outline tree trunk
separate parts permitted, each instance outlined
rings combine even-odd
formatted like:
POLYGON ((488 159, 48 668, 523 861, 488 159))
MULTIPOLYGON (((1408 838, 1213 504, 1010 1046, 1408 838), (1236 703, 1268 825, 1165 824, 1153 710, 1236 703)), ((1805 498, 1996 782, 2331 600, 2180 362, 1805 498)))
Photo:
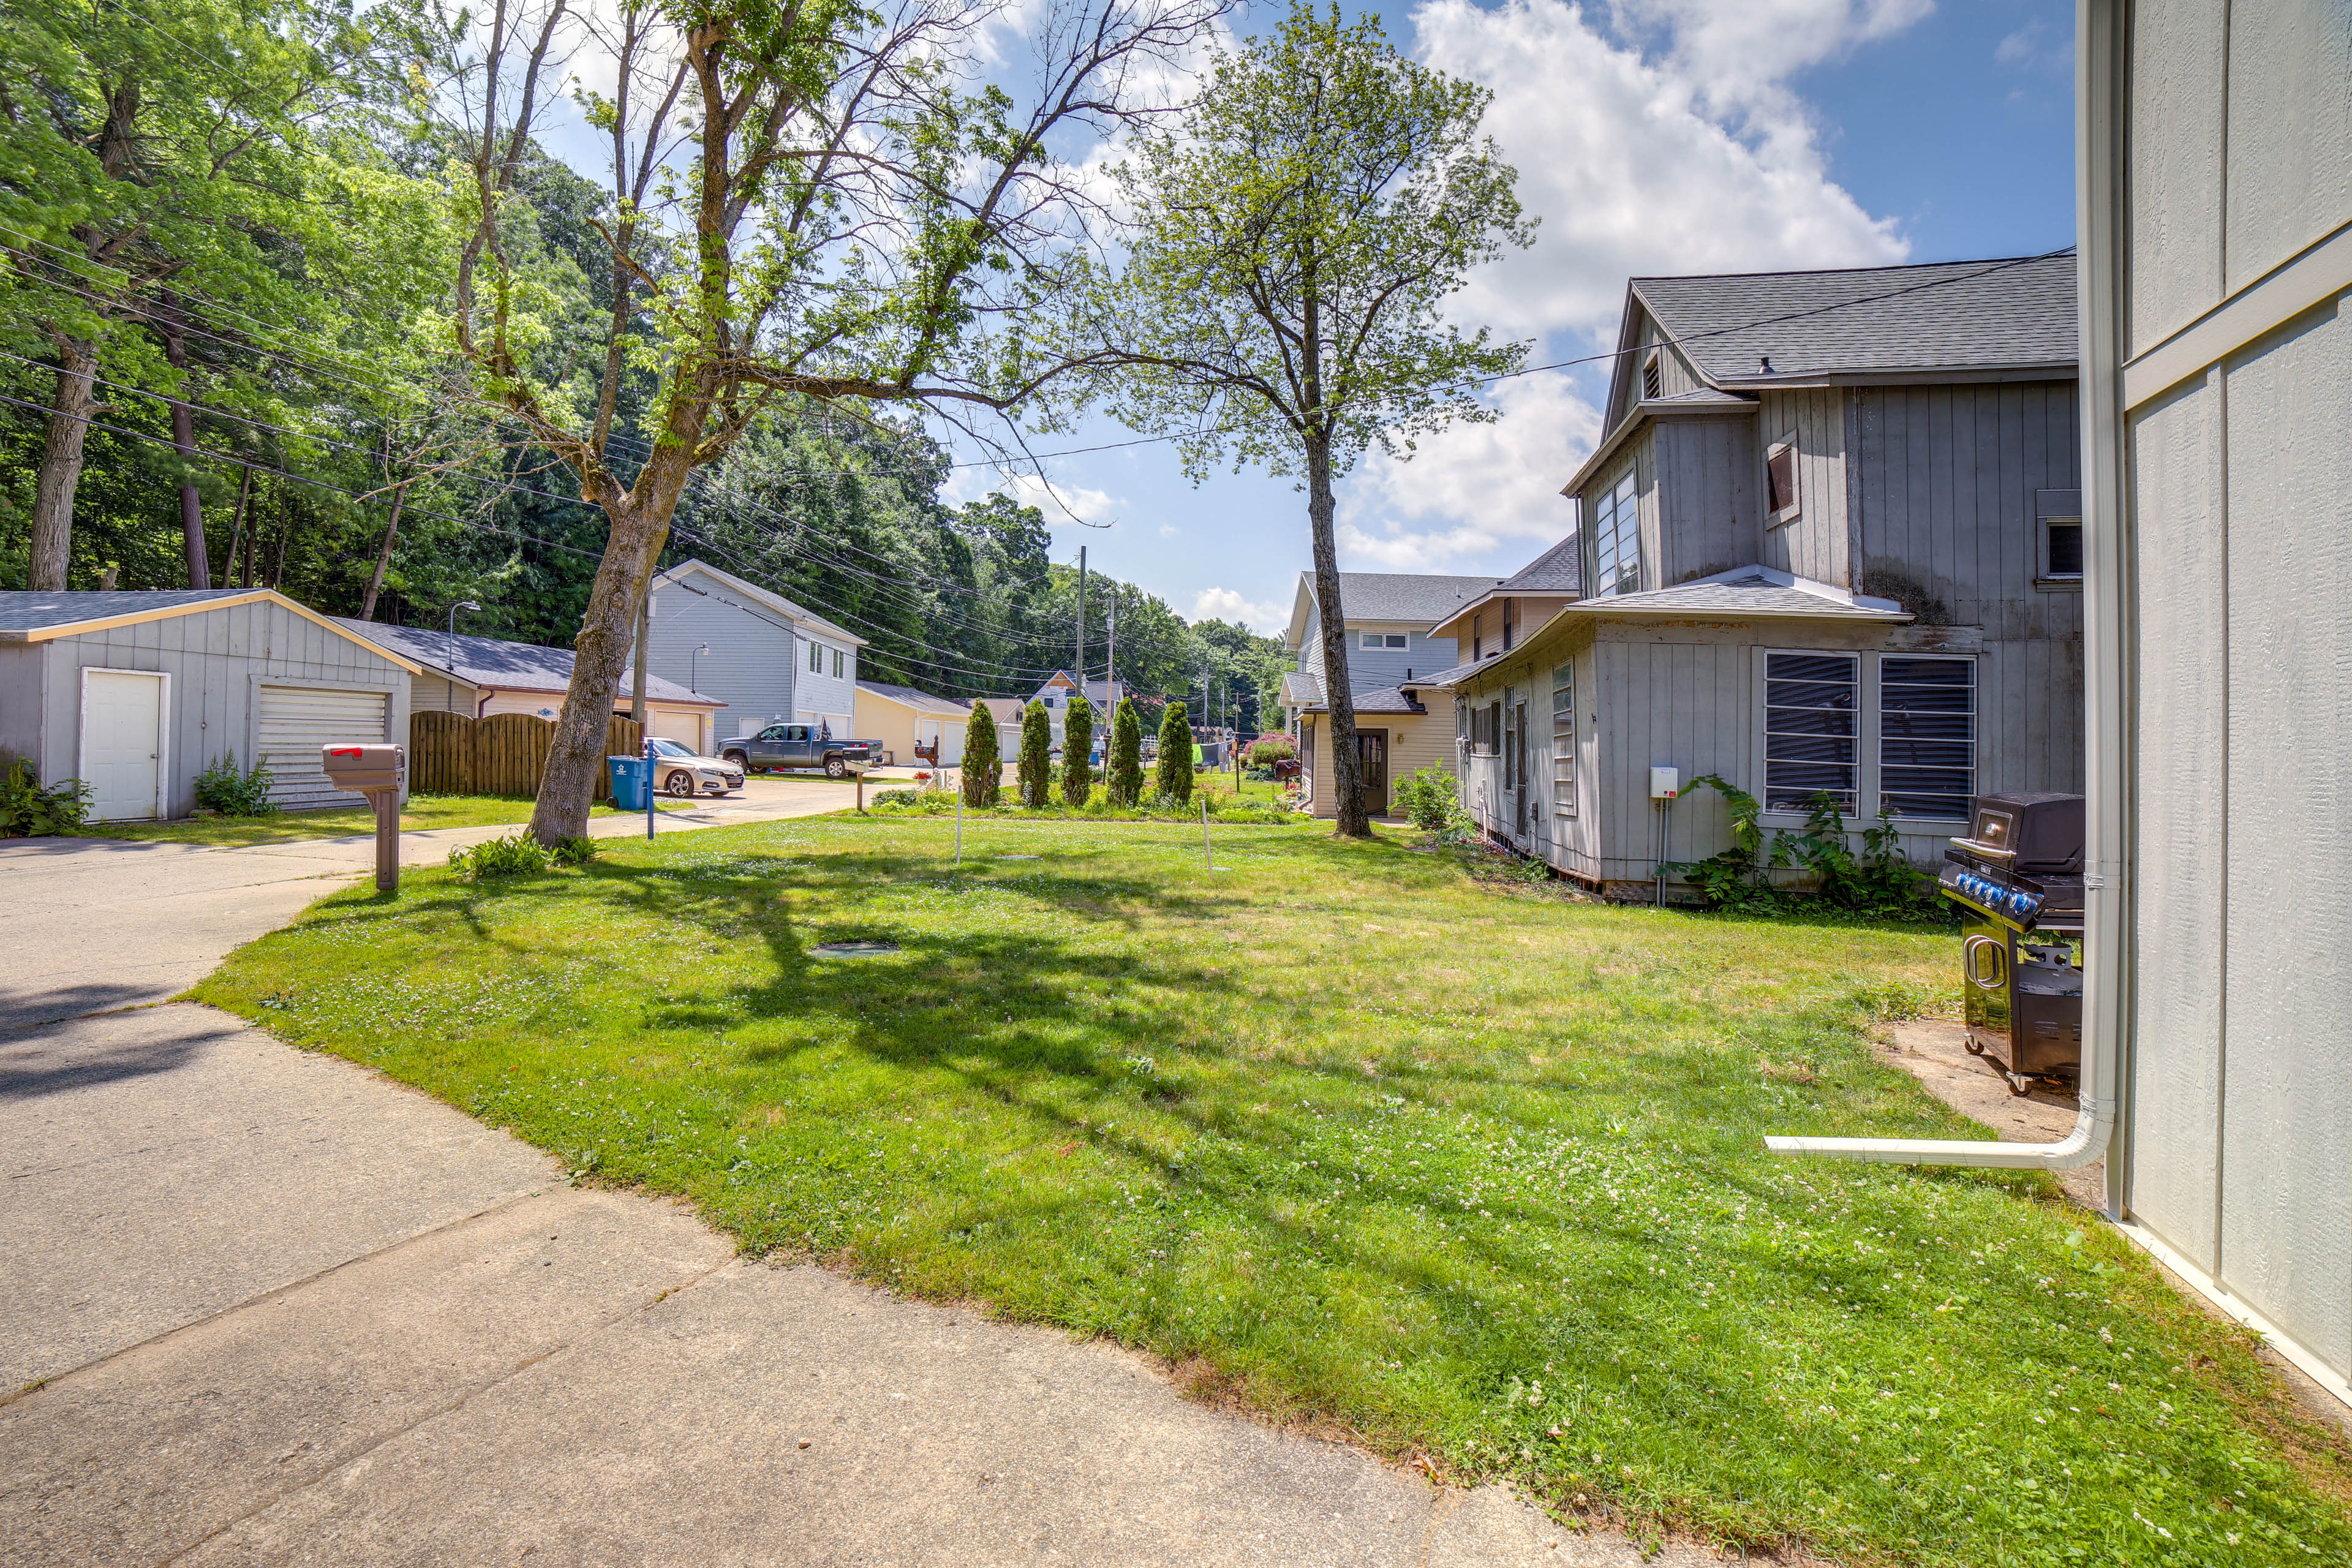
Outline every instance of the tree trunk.
POLYGON ((404 482, 394 489, 390 517, 381 550, 370 582, 365 591, 358 618, 363 622, 371 622, 394 546, 406 487, 404 482))
POLYGON ((530 831, 544 846, 584 835, 597 773, 604 768, 606 739, 623 672, 628 662, 641 605, 688 469, 682 464, 677 475, 656 475, 650 464, 627 499, 607 505, 608 542, 595 578, 583 626, 575 640, 575 666, 547 753, 530 831))
POLYGON ((232 530, 220 574, 219 586, 226 589, 231 586, 236 576, 240 542, 245 538, 245 526, 253 481, 253 468, 248 464, 241 465, 239 487, 233 512, 232 530))
MULTIPOLYGON (((206 589, 211 585, 208 549, 205 538, 200 491, 192 470, 184 470, 178 491, 189 588, 206 589)), ((173 443, 184 464, 193 464, 195 458, 191 404, 175 396, 169 404, 173 443)), ((184 374, 187 367, 186 340, 168 293, 163 300, 166 313, 162 320, 167 363, 184 374)))
POLYGON ((1307 441, 1310 526, 1324 662, 1324 682, 1330 731, 1337 836, 1369 837, 1371 833, 1363 798, 1360 759, 1357 749, 1354 709, 1349 678, 1347 637, 1337 563, 1334 527, 1335 500, 1332 488, 1328 438, 1311 433, 1307 441))
POLYGON ((89 421, 95 409, 96 348, 89 341, 58 339, 60 358, 56 390, 46 428, 30 526, 27 589, 38 592, 61 592, 67 588, 75 495, 83 464, 89 421))

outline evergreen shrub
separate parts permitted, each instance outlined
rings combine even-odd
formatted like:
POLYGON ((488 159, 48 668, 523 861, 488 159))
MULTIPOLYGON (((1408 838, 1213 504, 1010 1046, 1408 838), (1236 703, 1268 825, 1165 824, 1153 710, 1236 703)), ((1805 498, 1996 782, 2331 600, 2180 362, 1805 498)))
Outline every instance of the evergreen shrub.
POLYGON ((1066 711, 1062 788, 1064 802, 1070 806, 1082 808, 1086 804, 1094 783, 1090 759, 1094 731, 1094 710, 1083 695, 1075 695, 1066 711))
POLYGON ((982 810, 995 806, 1001 795, 1002 762, 993 716, 983 702, 975 699, 968 725, 962 761, 962 795, 966 805, 982 810))
POLYGON ((1193 792, 1194 772, 1192 763, 1194 744, 1183 703, 1169 703, 1159 731, 1158 795, 1177 805, 1189 805, 1193 792))
POLYGON ((1143 784, 1143 770, 1140 756, 1140 721, 1131 698, 1123 698, 1115 709, 1108 750, 1106 760, 1106 791, 1108 803, 1114 809, 1134 808, 1140 797, 1143 784))
POLYGON ((1052 792, 1050 714, 1042 700, 1033 700, 1024 710, 1021 748, 1016 769, 1018 796, 1022 806, 1034 811, 1048 805, 1052 792))

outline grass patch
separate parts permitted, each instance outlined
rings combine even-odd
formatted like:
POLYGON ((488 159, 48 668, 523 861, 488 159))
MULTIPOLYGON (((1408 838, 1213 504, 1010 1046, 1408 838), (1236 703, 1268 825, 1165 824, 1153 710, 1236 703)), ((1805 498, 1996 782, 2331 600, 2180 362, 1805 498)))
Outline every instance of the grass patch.
POLYGON ((1935 1010, 1955 987, 1950 936, 1851 920, 1660 914, 1481 887, 1451 858, 1266 826, 1221 834, 1218 874, 1202 868, 1196 834, 1147 824, 967 822, 965 865, 950 867, 950 824, 828 816, 613 846, 584 871, 473 886, 413 873, 396 896, 343 893, 239 952, 195 994, 302 1044, 375 1066, 549 1149, 593 1179, 686 1196, 754 1252, 813 1253, 905 1291, 1124 1340, 1273 1415, 1344 1426, 1385 1453, 1425 1453, 1449 1479, 1511 1479, 1562 1510, 1757 1544, 1799 1540, 1852 1561, 1960 1564, 2299 1564, 2352 1560, 2342 1447, 2293 1415, 2242 1333, 2178 1300, 2147 1261, 2032 1174, 1775 1162, 1760 1150, 1763 1131, 1982 1135, 1873 1057, 1864 1031, 1878 1016, 1935 1010), (886 939, 897 954, 827 963, 814 945, 886 939))
MULTIPOLYGON (((228 847, 371 834, 374 829, 373 813, 365 806, 279 813, 262 817, 196 817, 161 822, 89 824, 79 836, 131 840, 171 842, 228 847)), ((528 823, 535 805, 531 797, 412 795, 401 816, 403 831, 528 823)), ((641 812, 618 813, 608 802, 592 806, 591 816, 641 816, 641 812)), ((689 808, 686 805, 656 802, 662 812, 689 808)))

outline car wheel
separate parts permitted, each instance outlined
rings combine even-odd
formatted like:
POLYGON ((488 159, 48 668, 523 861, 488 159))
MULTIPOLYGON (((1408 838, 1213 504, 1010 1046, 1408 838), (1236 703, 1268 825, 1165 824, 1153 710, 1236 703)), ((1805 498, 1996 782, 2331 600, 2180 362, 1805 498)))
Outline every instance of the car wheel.
POLYGON ((845 760, 838 756, 827 757, 824 764, 825 773, 828 778, 837 780, 847 776, 848 769, 845 760))
POLYGON ((684 798, 692 796, 696 789, 695 780, 690 773, 682 769, 673 773, 665 783, 665 791, 675 797, 684 798))
POLYGON ((722 753, 721 760, 748 773, 751 771, 747 754, 740 751, 731 750, 722 753))

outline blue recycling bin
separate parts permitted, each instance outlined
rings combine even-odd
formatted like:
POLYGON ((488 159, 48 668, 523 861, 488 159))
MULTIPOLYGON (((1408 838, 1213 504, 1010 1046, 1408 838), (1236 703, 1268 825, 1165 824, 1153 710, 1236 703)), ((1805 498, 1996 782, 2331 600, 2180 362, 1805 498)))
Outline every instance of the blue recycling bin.
POLYGON ((611 789, 615 807, 621 811, 639 812, 646 809, 648 801, 647 762, 643 757, 613 755, 607 758, 611 789))

